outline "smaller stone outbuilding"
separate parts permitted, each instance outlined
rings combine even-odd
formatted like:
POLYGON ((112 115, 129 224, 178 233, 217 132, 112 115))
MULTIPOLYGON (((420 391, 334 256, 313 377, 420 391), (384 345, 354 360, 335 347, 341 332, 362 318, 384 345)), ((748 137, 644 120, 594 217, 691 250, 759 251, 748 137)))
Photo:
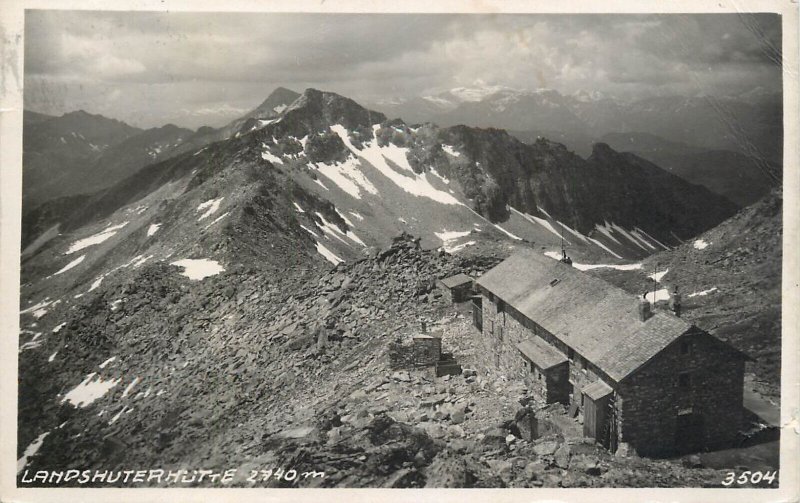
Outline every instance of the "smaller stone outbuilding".
POLYGON ((547 403, 568 403, 570 391, 569 374, 569 360, 561 353, 553 348, 541 339, 531 338, 521 342, 516 345, 525 362, 526 369, 525 380, 526 384, 533 394, 540 397, 547 403))
POLYGON ((442 358, 442 354, 441 333, 433 334, 418 334, 409 339, 397 341, 390 344, 389 353, 390 367, 395 370, 400 369, 425 368, 435 366, 442 358))
POLYGON ((464 302, 470 299, 473 293, 473 278, 463 273, 460 273, 437 281, 437 285, 444 293, 446 298, 452 303, 459 303, 464 302))

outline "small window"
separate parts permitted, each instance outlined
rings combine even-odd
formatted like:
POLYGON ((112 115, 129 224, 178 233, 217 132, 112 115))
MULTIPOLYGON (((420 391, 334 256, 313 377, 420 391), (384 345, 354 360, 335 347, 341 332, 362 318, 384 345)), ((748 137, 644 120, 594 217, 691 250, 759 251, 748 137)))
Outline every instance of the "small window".
POLYGON ((686 389, 688 389, 691 385, 691 377, 689 373, 680 373, 678 377, 678 382, 679 388, 686 389))
POLYGON ((571 361, 573 361, 575 356, 574 351, 572 348, 569 348, 568 351, 568 359, 571 361))
POLYGON ((560 281, 561 280, 557 279, 558 278, 554 279, 549 283, 551 287, 553 287, 557 285, 560 281))
POLYGON ((498 301, 496 305, 497 307, 497 313, 501 313, 504 312, 504 303, 503 301, 498 299, 498 301))
POLYGON ((682 340, 680 346, 680 351, 681 355, 690 355, 692 352, 692 345, 691 341, 686 340, 682 340))

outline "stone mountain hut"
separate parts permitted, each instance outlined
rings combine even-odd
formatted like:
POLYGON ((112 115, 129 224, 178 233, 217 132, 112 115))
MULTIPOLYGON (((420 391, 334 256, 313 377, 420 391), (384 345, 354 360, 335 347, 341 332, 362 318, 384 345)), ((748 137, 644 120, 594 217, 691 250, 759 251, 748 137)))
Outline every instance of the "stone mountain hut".
POLYGON ((641 455, 657 456, 730 445, 742 428, 744 364, 748 356, 671 312, 653 310, 649 303, 569 265, 524 249, 484 274, 475 282, 482 298, 480 303, 483 343, 486 357, 498 368, 527 382, 530 392, 536 400, 546 403, 560 402, 569 405, 572 415, 582 414, 584 435, 595 439, 613 451, 624 442, 641 455))

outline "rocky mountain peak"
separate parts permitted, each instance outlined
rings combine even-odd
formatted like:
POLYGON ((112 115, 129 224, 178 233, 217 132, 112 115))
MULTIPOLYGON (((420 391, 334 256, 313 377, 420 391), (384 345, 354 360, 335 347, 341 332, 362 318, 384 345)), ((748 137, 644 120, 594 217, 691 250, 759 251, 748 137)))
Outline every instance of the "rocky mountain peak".
POLYGON ((266 117, 277 115, 281 113, 289 107, 296 99, 300 97, 300 94, 296 92, 283 87, 278 87, 255 109, 247 115, 247 118, 266 117))
POLYGON ((599 142, 592 145, 592 153, 590 158, 601 158, 611 156, 617 154, 619 154, 608 145, 610 144, 599 142))
POLYGON ((340 124, 349 129, 367 128, 374 124, 381 123, 387 119, 384 114, 366 109, 354 101, 335 93, 309 88, 285 111, 282 123, 291 128, 296 128, 298 124, 302 124, 306 130, 317 131, 326 129, 332 125, 340 124))

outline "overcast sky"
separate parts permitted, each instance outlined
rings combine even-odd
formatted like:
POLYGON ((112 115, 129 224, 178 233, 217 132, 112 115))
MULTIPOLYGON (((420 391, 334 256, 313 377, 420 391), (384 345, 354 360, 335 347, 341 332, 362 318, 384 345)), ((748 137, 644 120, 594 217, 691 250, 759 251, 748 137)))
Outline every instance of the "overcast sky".
POLYGON ((626 99, 660 95, 735 95, 759 87, 780 92, 780 18, 775 15, 743 16, 736 14, 692 15, 402 15, 260 14, 27 11, 25 41, 25 104, 28 109, 57 115, 80 108, 146 128, 170 123, 193 128, 203 125, 219 126, 258 105, 277 85, 300 91, 308 87, 338 92, 362 102, 433 93, 457 86, 502 85, 520 89, 555 88, 564 94, 587 89, 626 99))

